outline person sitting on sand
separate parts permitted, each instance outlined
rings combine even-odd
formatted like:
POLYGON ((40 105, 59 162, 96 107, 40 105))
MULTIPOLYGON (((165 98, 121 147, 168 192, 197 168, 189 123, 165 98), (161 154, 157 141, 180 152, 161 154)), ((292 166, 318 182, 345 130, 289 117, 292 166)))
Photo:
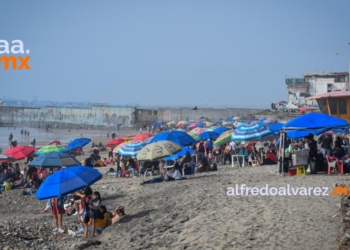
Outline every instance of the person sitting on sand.
POLYGON ((269 150, 266 155, 266 156, 263 160, 263 164, 261 165, 273 165, 277 164, 277 162, 278 160, 276 155, 270 150, 269 150))
POLYGON ((165 175, 165 180, 168 181, 181 180, 182 178, 182 176, 179 170, 180 168, 179 164, 177 163, 175 163, 174 168, 173 166, 172 171, 168 171, 165 175))
POLYGON ((197 172, 206 172, 210 171, 210 166, 208 158, 204 157, 201 161, 199 165, 197 167, 197 172))
POLYGON ((114 213, 115 211, 115 214, 111 220, 112 224, 116 223, 118 220, 124 216, 125 216, 125 211, 123 206, 118 206, 120 207, 115 208, 114 213))
POLYGON ((109 164, 111 163, 106 159, 108 158, 104 158, 103 165, 106 166, 109 164))
POLYGON ((23 186, 24 182, 24 178, 23 174, 19 174, 19 179, 11 183, 10 184, 11 189, 13 189, 18 188, 23 186))
MULTIPOLYGON (((99 213, 95 223, 96 228, 96 232, 97 234, 101 234, 104 229, 112 224, 112 221, 110 215, 107 211, 106 207, 103 205, 102 205, 99 210, 99 213)), ((84 234, 84 228, 80 228, 79 230, 75 232, 75 235, 80 235, 84 234)), ((88 228, 88 232, 91 233, 92 231, 91 221, 90 223, 89 221, 88 228)))
POLYGON ((7 181, 9 177, 8 170, 6 169, 4 169, 2 173, 0 175, 0 185, 1 185, 6 181, 7 181))

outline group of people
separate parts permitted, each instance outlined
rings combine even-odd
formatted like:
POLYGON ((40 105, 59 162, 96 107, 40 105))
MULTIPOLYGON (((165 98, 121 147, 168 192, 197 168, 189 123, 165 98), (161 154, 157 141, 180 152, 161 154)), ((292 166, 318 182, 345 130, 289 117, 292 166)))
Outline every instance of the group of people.
POLYGON ((116 207, 112 213, 108 211, 105 205, 102 204, 102 197, 98 191, 93 192, 90 186, 86 186, 83 190, 77 191, 69 200, 67 196, 61 196, 58 198, 52 198, 48 200, 45 209, 37 213, 43 213, 50 210, 54 218, 54 223, 55 227, 53 230, 54 233, 64 233, 63 224, 62 222, 64 214, 71 215, 77 215, 79 221, 83 226, 75 232, 75 236, 93 237, 98 234, 101 234, 104 229, 116 222, 126 214, 123 206, 116 207))
POLYGON ((0 180, 0 189, 1 191, 13 189, 21 187, 23 187, 25 183, 25 179, 23 174, 21 173, 20 168, 18 163, 14 164, 10 163, 2 163, 1 165, 0 180))

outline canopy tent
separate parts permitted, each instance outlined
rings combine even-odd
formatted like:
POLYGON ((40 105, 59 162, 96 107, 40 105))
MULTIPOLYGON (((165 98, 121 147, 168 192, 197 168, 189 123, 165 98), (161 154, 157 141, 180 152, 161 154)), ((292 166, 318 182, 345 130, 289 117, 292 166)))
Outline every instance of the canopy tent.
MULTIPOLYGON (((282 132, 286 132, 287 137, 293 138, 301 138, 310 134, 310 133, 315 135, 323 133, 331 129, 340 128, 345 128, 349 127, 349 123, 343 119, 334 117, 329 115, 317 113, 311 113, 296 118, 288 122, 282 126, 281 131, 282 132)), ((278 174, 282 174, 285 154, 281 154, 281 159, 279 162, 279 169, 278 174)), ((281 148, 284 148, 284 138, 285 134, 281 132, 280 137, 280 141, 282 142, 281 148)))
POLYGON ((333 128, 344 128, 349 126, 349 124, 346 120, 339 118, 334 117, 329 115, 317 113, 311 113, 296 118, 284 124, 283 128, 281 129, 285 131, 298 130, 315 130, 324 129, 329 130, 333 128))

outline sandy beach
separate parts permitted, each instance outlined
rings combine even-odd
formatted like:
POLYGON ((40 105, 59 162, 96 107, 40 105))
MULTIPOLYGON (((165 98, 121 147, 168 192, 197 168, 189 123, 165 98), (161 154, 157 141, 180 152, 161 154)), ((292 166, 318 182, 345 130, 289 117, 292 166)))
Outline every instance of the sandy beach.
MULTIPOLYGON (((144 180, 152 178, 117 178, 105 174, 109 167, 98 168, 105 176, 91 188, 101 192, 103 204, 111 211, 118 205, 123 205, 127 215, 104 231, 101 235, 92 239, 102 242, 100 246, 91 246, 87 249, 232 249, 335 249, 337 245, 336 239, 341 227, 339 216, 340 197, 326 196, 270 196, 254 195, 227 196, 227 188, 243 184, 247 186, 261 188, 267 184, 271 187, 284 187, 288 184, 294 187, 327 187, 331 190, 335 184, 348 184, 349 176, 329 176, 321 174, 317 175, 277 177, 273 172, 278 166, 269 166, 240 168, 220 165, 218 172, 200 173, 186 180, 140 185, 144 180)), ((0 245, 5 249, 75 249, 88 240, 84 238, 78 238, 68 235, 68 229, 73 231, 81 227, 76 216, 63 216, 65 234, 60 236, 53 235, 53 218, 50 213, 34 214, 45 207, 45 201, 38 201, 34 195, 23 195, 21 190, 12 190, 0 195, 0 205, 2 212, 0 219, 0 245)), ((92 139, 96 142, 101 138, 96 130, 92 139)))

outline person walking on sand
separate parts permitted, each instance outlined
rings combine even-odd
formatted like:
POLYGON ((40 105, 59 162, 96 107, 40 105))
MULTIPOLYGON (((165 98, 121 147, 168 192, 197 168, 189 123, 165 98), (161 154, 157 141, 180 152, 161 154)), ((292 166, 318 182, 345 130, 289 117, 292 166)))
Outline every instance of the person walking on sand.
POLYGON ((13 134, 11 133, 10 132, 9 139, 9 144, 11 144, 13 138, 13 134))
POLYGON ((21 137, 23 140, 23 134, 24 132, 22 128, 20 134, 21 132, 21 137))

